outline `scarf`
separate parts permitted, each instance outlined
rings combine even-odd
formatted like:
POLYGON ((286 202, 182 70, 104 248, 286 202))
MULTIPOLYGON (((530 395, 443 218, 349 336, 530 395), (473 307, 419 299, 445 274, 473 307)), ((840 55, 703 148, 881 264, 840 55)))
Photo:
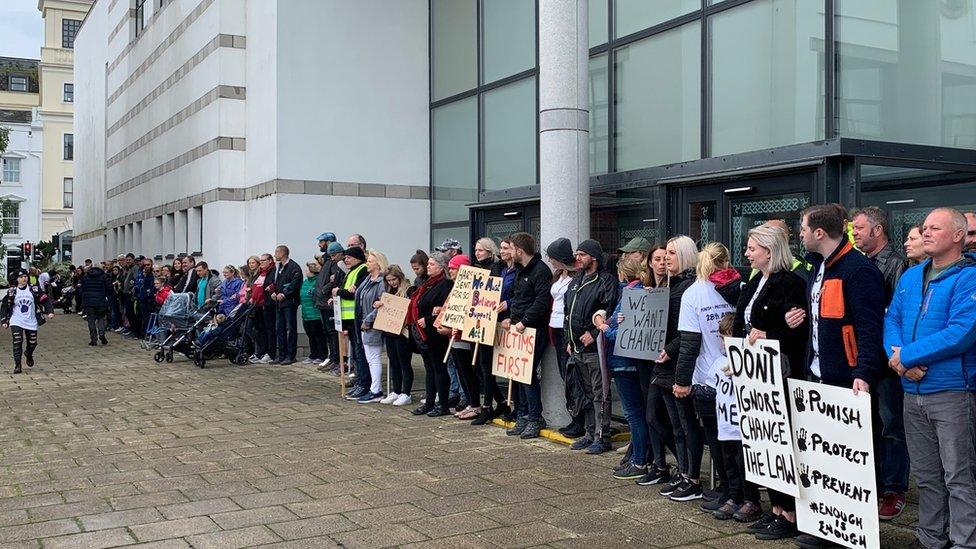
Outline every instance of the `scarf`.
MULTIPOLYGON (((413 325, 420 319, 419 306, 419 302, 423 295, 432 287, 444 279, 444 272, 429 278, 415 291, 411 297, 407 315, 405 322, 408 325, 413 325)), ((427 337, 425 330, 416 330, 422 341, 426 341, 427 337)))

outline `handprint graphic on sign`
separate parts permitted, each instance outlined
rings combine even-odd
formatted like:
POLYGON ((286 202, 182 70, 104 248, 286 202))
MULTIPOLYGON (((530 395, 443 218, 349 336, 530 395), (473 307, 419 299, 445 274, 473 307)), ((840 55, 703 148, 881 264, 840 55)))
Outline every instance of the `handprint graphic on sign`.
POLYGON ((807 434, 806 429, 802 428, 797 432, 797 447, 801 452, 805 452, 807 449, 806 436, 807 434))
POLYGON ((796 388, 794 391, 794 395, 796 410, 801 413, 805 411, 805 405, 803 397, 803 390, 800 388, 796 388))

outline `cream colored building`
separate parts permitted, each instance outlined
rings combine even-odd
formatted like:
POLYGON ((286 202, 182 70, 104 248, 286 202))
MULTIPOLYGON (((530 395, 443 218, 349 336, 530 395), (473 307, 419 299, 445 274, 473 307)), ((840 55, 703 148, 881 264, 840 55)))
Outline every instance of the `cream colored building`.
POLYGON ((38 8, 44 21, 44 41, 41 51, 39 68, 40 100, 39 115, 45 136, 44 143, 42 173, 42 213, 41 240, 50 241, 53 235, 71 230, 74 193, 74 131, 73 126, 74 105, 74 38, 91 6, 92 0, 38 0, 38 8))

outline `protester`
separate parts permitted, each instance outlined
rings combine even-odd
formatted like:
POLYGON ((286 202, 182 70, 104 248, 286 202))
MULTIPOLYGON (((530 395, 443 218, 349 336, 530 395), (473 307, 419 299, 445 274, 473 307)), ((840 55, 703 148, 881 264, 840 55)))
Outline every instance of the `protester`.
POLYGON ((181 259, 182 267, 184 274, 180 284, 173 288, 178 293, 186 293, 197 294, 197 287, 198 275, 196 271, 196 259, 191 255, 184 255, 181 259))
POLYGON ((627 258, 637 259, 641 266, 643 271, 650 273, 650 259, 653 246, 645 237, 635 237, 630 240, 622 247, 617 250, 619 257, 618 261, 627 258))
MULTIPOLYGON (((785 231, 773 225, 767 224, 749 230, 745 255, 751 267, 759 273, 743 287, 736 308, 732 333, 736 337, 747 338, 751 344, 760 339, 770 339, 779 341, 782 361, 790 379, 804 379, 802 367, 808 340, 808 328, 805 322, 791 328, 785 322, 785 313, 792 308, 806 309, 806 281, 792 270, 792 256, 785 231)), ((772 489, 768 491, 772 511, 762 515, 755 485, 746 481, 740 490, 734 486, 741 507, 732 515, 738 522, 753 522, 746 531, 758 535, 762 531, 762 539, 780 539, 793 536, 796 532, 795 499, 772 489)), ((723 454, 728 468, 735 467, 735 474, 745 475, 741 444, 730 441, 723 443, 723 454)))
POLYGON ((207 304, 211 304, 217 307, 218 290, 220 281, 215 271, 211 270, 207 262, 201 261, 195 265, 194 270, 197 277, 197 287, 194 298, 198 308, 202 308, 207 304))
POLYGON ((884 343, 890 366, 900 377, 905 394, 904 413, 908 448, 919 494, 917 540, 922 547, 976 547, 976 447, 976 402, 973 391, 976 386, 976 356, 973 352, 976 341, 976 257, 963 254, 967 236, 967 218, 954 209, 937 208, 926 217, 923 232, 923 250, 931 259, 904 272, 885 318, 884 343))
POLYGON ((583 391, 593 405, 585 409, 585 435, 574 442, 570 448, 577 450, 584 450, 590 454, 599 454, 610 450, 610 396, 608 375, 599 357, 596 338, 601 336, 593 321, 594 315, 602 311, 604 315, 616 305, 618 289, 615 279, 602 268, 605 257, 601 246, 596 240, 584 240, 577 247, 575 254, 575 265, 577 270, 566 294, 565 331, 569 356, 568 369, 577 368, 582 373, 583 391))
POLYGON ((155 288, 151 261, 144 258, 140 261, 142 266, 133 279, 132 291, 135 304, 136 320, 136 327, 134 331, 134 335, 141 338, 145 337, 150 321, 151 316, 155 308, 155 288))
POLYGON ((965 252, 976 252, 976 212, 968 211, 964 214, 967 220, 967 231, 965 243, 965 252))
MULTIPOLYGON (((516 413, 516 423, 506 434, 513 436, 517 435, 524 439, 537 438, 546 424, 542 416, 543 408, 541 389, 541 365, 548 342, 548 322, 551 315, 550 296, 552 273, 536 249, 535 239, 529 233, 517 232, 509 237, 513 259, 519 266, 519 272, 513 284, 508 308, 510 316, 502 322, 502 328, 506 330, 512 327, 521 334, 528 327, 536 330, 531 380, 529 384, 517 383, 520 396, 516 413)), ((615 295, 615 285, 611 289, 611 300, 615 295)), ((604 301, 596 301, 596 305, 602 305, 604 301)))
POLYGON ((444 240, 442 244, 434 250, 444 253, 447 256, 448 260, 462 253, 461 244, 457 239, 449 238, 444 240))
POLYGON ((214 294, 218 300, 218 312, 227 316, 235 309, 240 302, 239 297, 240 290, 243 285, 243 280, 237 267, 233 265, 226 265, 222 270, 222 279, 216 289, 214 294))
MULTIPOLYGON (((406 406, 412 403, 411 393, 414 379, 414 374, 411 362, 412 353, 408 338, 403 334, 393 334, 384 332, 382 335, 389 363, 389 372, 391 387, 389 394, 379 402, 383 404, 391 404, 395 406, 406 406)), ((403 298, 407 297, 408 282, 403 271, 399 266, 394 264, 389 266, 384 276, 386 292, 403 298)), ((383 305, 380 300, 373 305, 379 310, 383 305)))
POLYGON ((365 250, 356 246, 344 250, 344 263, 349 270, 343 280, 341 285, 332 289, 333 299, 340 299, 341 317, 343 330, 348 335, 349 345, 350 363, 355 369, 355 383, 346 394, 346 399, 355 400, 361 397, 369 391, 370 381, 368 365, 362 344, 360 327, 355 321, 356 310, 355 299, 355 293, 358 288, 368 277, 365 250))
POLYGON ((429 258, 426 252, 422 250, 417 250, 411 258, 410 263, 411 268, 415 276, 412 286, 408 290, 408 298, 418 288, 429 278, 427 271, 427 267, 429 258))
POLYGON ((913 226, 909 229, 904 246, 905 254, 910 266, 918 265, 927 259, 922 242, 921 226, 913 226))
POLYGON ((365 238, 362 235, 354 233, 348 237, 347 242, 347 248, 358 248, 361 250, 366 251, 367 247, 365 238))
POLYGON ((251 336, 254 343, 254 354, 255 358, 250 361, 254 363, 270 364, 277 357, 275 324, 276 304, 271 301, 270 296, 273 279, 273 258, 268 254, 261 254, 258 258, 258 265, 250 285, 249 301, 253 305, 252 312, 253 325, 251 331, 251 336))
POLYGON ((155 295, 154 294, 155 310, 158 310, 164 303, 172 291, 172 287, 169 283, 169 277, 164 275, 154 279, 155 295))
POLYGON ((448 404, 449 380, 444 361, 444 356, 448 343, 446 338, 439 334, 435 325, 435 321, 451 290, 453 284, 446 276, 448 260, 443 252, 435 252, 430 255, 427 267, 428 279, 412 294, 406 322, 423 359, 426 375, 426 397, 422 405, 413 411, 413 415, 427 415, 431 417, 438 417, 449 414, 448 404))
MULTIPOLYGON (((480 352, 477 358, 478 366, 480 370, 480 390, 482 399, 480 413, 472 420, 471 425, 483 425, 489 423, 495 416, 511 414, 511 410, 505 400, 492 369, 492 352, 480 352)), ((475 259, 474 266, 488 270, 491 275, 496 276, 505 267, 505 263, 501 261, 499 248, 493 239, 484 236, 475 243, 475 259)))
POLYGON ((290 252, 288 246, 280 245, 275 248, 274 255, 276 263, 272 278, 273 289, 270 298, 276 303, 275 322, 277 341, 277 361, 272 360, 271 364, 291 365, 296 361, 297 349, 297 310, 299 302, 299 294, 302 282, 302 270, 296 262, 290 259, 290 252))
POLYGON ((108 344, 105 334, 106 328, 106 320, 109 310, 109 297, 112 292, 110 278, 101 267, 96 266, 89 269, 80 282, 81 301, 87 320, 90 338, 89 345, 94 347, 99 341, 104 345, 108 344))
MULTIPOLYGON (((466 397, 466 405, 458 405, 454 416, 461 420, 473 420, 481 414, 480 388, 477 371, 478 367, 474 362, 474 344, 461 338, 460 330, 445 328, 440 332, 450 338, 450 356, 455 368, 461 389, 466 397)), ((461 253, 451 258, 448 265, 448 276, 452 281, 456 280, 457 274, 461 266, 470 266, 470 259, 461 253)))
MULTIPOLYGON (((122 324, 120 298, 120 292, 122 281, 121 275, 122 271, 120 266, 114 264, 109 271, 108 305, 109 307, 109 319, 107 329, 119 333, 122 329, 122 324)), ((48 294, 53 300, 57 300, 57 282, 58 276, 56 272, 52 271, 49 286, 52 292, 48 294)))
POLYGON ((14 365, 13 374, 22 374, 22 358, 26 358, 26 366, 31 369, 35 364, 33 355, 38 343, 38 327, 54 316, 52 304, 45 293, 37 286, 28 285, 28 272, 22 269, 17 271, 10 278, 13 283, 0 303, 0 323, 5 330, 9 326, 11 330, 14 365))
POLYGON ((661 288, 668 286, 669 279, 666 262, 667 251, 665 246, 657 245, 652 248, 649 263, 649 273, 648 282, 650 287, 661 288))
POLYGON ((355 325, 360 331, 364 355, 368 364, 370 384, 367 391, 358 398, 358 403, 367 403, 380 402, 385 396, 382 390, 382 367, 381 356, 383 345, 382 333, 373 326, 378 310, 375 306, 385 289, 384 285, 383 276, 388 267, 388 261, 385 255, 375 250, 369 250, 366 254, 365 270, 367 274, 357 288, 355 292, 355 325))
POLYGON ((571 420, 569 424, 560 428, 557 432, 569 438, 578 438, 585 433, 583 414, 578 410, 573 415, 572 396, 574 392, 582 392, 582 387, 571 387, 572 382, 567 376, 567 366, 569 355, 566 351, 567 343, 565 337, 565 295, 575 273, 575 259, 572 245, 568 238, 558 238, 548 246, 546 252, 553 271, 550 292, 552 303, 548 327, 552 337, 552 343, 560 376, 564 383, 567 411, 570 412, 571 420))
MULTIPOLYGON (((509 317, 509 302, 513 286, 518 270, 518 266, 515 262, 513 257, 510 238, 503 238, 499 245, 499 259, 492 268, 490 274, 502 279, 502 289, 499 303, 496 308, 497 316, 497 322, 501 323, 509 317)), ((513 401, 505 404, 508 408, 508 413, 503 415, 505 420, 512 421, 516 420, 516 413, 519 403, 520 391, 513 391, 512 396, 513 401)))
POLYGON ((305 275, 300 291, 301 316, 303 327, 309 343, 309 354, 301 363, 306 364, 324 361, 327 354, 325 333, 323 323, 321 310, 316 304, 314 297, 317 280, 321 267, 317 261, 307 261, 305 275))
POLYGON ((319 313, 320 322, 322 329, 322 345, 320 363, 317 367, 318 371, 326 371, 334 368, 338 374, 338 334, 334 326, 334 313, 331 301, 331 289, 335 287, 342 277, 342 272, 338 265, 341 259, 334 256, 341 254, 342 247, 336 242, 336 234, 329 232, 324 232, 317 237, 319 248, 322 254, 320 267, 317 271, 312 297, 313 302, 319 313))

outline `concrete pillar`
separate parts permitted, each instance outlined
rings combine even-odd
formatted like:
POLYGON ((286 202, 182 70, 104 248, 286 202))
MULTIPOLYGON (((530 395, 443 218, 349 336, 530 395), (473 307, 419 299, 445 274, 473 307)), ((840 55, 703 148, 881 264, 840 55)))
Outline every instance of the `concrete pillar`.
MULTIPOLYGON (((539 245, 543 249, 556 238, 568 237, 574 246, 590 236, 588 130, 589 126, 588 59, 588 0, 539 0, 539 104, 541 241, 539 245)), ((566 425, 570 419, 565 408, 564 384, 559 376, 554 355, 550 350, 544 360, 542 380, 544 413, 547 421, 553 427, 566 425)))

